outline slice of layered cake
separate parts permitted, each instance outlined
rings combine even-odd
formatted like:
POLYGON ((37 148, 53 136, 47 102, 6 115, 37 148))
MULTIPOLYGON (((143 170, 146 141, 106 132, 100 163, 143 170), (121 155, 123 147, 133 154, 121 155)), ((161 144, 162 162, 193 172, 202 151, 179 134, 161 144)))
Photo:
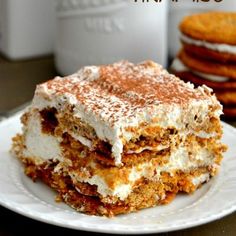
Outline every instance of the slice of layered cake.
POLYGON ((191 83, 185 83, 173 75, 171 75, 160 66, 151 61, 147 61, 136 65, 125 61, 110 65, 85 67, 73 75, 63 78, 59 77, 37 86, 32 104, 22 117, 23 133, 13 138, 13 150, 17 157, 24 163, 25 173, 34 180, 40 179, 58 192, 60 198, 76 210, 90 214, 111 216, 134 211, 170 202, 178 192, 184 192, 191 193, 217 173, 225 147, 220 141, 222 130, 219 117, 223 109, 210 89, 205 86, 195 89, 191 83))

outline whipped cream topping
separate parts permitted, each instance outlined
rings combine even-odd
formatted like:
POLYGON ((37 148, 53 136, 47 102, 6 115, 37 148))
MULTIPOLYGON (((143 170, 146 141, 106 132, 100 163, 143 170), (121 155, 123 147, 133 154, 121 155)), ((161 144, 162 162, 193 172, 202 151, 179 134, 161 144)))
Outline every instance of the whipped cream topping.
POLYGON ((142 123, 150 123, 164 128, 169 127, 175 127, 178 129, 185 129, 185 124, 194 122, 194 115, 208 112, 210 106, 218 104, 217 99, 209 94, 209 89, 205 87, 194 89, 193 85, 189 83, 185 83, 174 76, 169 74, 159 65, 149 61, 136 65, 123 61, 112 65, 99 67, 93 66, 85 67, 73 75, 63 78, 59 77, 38 86, 33 100, 32 107, 40 110, 49 107, 55 107, 59 112, 66 109, 68 105, 73 106, 73 115, 93 127, 99 139, 109 142, 112 146, 112 154, 115 160, 116 165, 122 165, 121 159, 121 155, 123 151, 123 141, 128 141, 132 138, 134 134, 126 130, 126 127, 137 127, 142 123))
POLYGON ((205 41, 201 40, 197 40, 189 37, 183 34, 181 34, 180 37, 181 40, 185 43, 197 46, 204 47, 208 49, 220 52, 228 53, 232 54, 236 54, 236 46, 231 45, 227 44, 210 43, 210 42, 205 41))
POLYGON ((194 74, 199 76, 207 80, 217 82, 225 82, 229 81, 229 78, 227 77, 215 75, 203 73, 204 72, 199 72, 190 68, 183 63, 179 58, 175 58, 171 66, 171 69, 177 72, 185 72, 190 71, 194 74))

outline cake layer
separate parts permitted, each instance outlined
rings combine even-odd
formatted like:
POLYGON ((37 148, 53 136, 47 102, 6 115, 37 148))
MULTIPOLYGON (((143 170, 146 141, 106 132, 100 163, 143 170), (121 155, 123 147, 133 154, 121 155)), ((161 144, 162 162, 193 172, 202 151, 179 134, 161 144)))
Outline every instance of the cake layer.
MULTIPOLYGON (((141 135, 143 130, 150 127, 157 126, 160 128, 173 128, 179 130, 185 130, 187 124, 189 133, 197 129, 202 128, 206 125, 197 123, 194 118, 196 115, 204 118, 199 120, 205 121, 205 117, 209 120, 214 117, 218 119, 222 109, 215 97, 211 95, 211 90, 205 87, 200 87, 194 90, 193 85, 185 83, 174 76, 169 74, 158 65, 152 62, 146 62, 136 65, 124 61, 112 65, 96 67, 94 66, 84 68, 74 75, 63 78, 58 77, 37 87, 33 101, 32 108, 40 110, 55 108, 59 115, 65 111, 69 111, 69 119, 67 125, 69 129, 77 128, 71 126, 75 120, 77 125, 86 129, 84 132, 90 137, 96 136, 98 139, 108 143, 111 147, 111 152, 116 165, 122 165, 122 155, 125 144, 141 135)), ((88 140, 81 138, 82 142, 84 141, 89 144, 88 140)))
POLYGON ((69 176, 62 172, 55 172, 57 163, 52 162, 39 165, 36 165, 28 159, 25 162, 25 173, 35 181, 35 180, 39 179, 43 181, 58 192, 57 201, 63 201, 76 210, 87 214, 109 216, 109 217, 120 214, 132 212, 145 208, 152 207, 157 205, 166 204, 173 200, 173 199, 178 192, 192 193, 193 192, 204 183, 209 181, 210 175, 207 170, 199 169, 192 173, 187 173, 179 172, 172 176, 167 173, 163 173, 158 180, 153 181, 153 180, 142 179, 133 190, 129 197, 124 200, 111 201, 109 198, 102 198, 97 192, 93 185, 86 185, 82 183, 79 190, 79 187, 74 186, 69 176))
POLYGON ((19 137, 14 148, 15 151, 20 158, 28 158, 39 165, 45 161, 53 160, 59 163, 57 167, 57 172, 67 172, 75 186, 79 183, 86 183, 96 186, 98 193, 104 198, 125 200, 131 194, 137 183, 144 178, 148 180, 158 180, 163 172, 173 175, 180 171, 185 173, 189 173, 202 168, 208 169, 210 175, 214 175, 218 168, 222 157, 222 153, 226 148, 214 137, 201 138, 193 135, 188 135, 177 142, 173 143, 169 148, 161 151, 146 151, 136 154, 128 154, 124 156, 125 164, 122 168, 111 164, 105 155, 101 155, 103 159, 98 158, 96 152, 91 151, 79 141, 75 139, 66 132, 58 137, 48 133, 48 134, 43 133, 38 112, 34 112, 32 116, 27 116, 25 135, 19 137), (15 150, 21 150, 18 152, 15 150))
MULTIPOLYGON (((133 133, 133 138, 127 142, 123 144, 123 152, 121 155, 123 164, 126 164, 132 158, 133 154, 140 154, 141 152, 140 158, 145 156, 145 151, 157 152, 159 151, 166 150, 177 143, 179 143, 182 138, 193 134, 199 137, 217 137, 221 136, 221 128, 218 119, 211 117, 205 119, 203 122, 201 117, 196 115, 194 119, 196 123, 194 128, 190 126, 185 130, 178 130, 174 128, 162 128, 157 125, 152 125, 142 124, 137 128, 133 128, 129 131, 133 133), (212 120, 209 122, 209 118, 212 120)), ((62 113, 58 114, 52 114, 52 110, 48 109, 45 109, 39 113, 43 120, 41 124, 43 132, 50 135, 52 132, 52 120, 58 125, 54 127, 55 130, 54 135, 60 138, 65 132, 71 136, 89 149, 90 152, 93 152, 93 156, 101 160, 108 160, 110 165, 115 164, 112 157, 111 146, 108 142, 99 140, 92 128, 86 123, 81 124, 81 121, 77 119, 70 119, 74 117, 68 112, 65 114, 62 113)))
MULTIPOLYGON (((111 156, 111 148, 109 143, 99 140, 96 136, 92 137, 85 136, 84 133, 89 133, 89 128, 82 126, 77 123, 73 125, 77 127, 78 133, 70 129, 52 112, 52 110, 45 111, 31 110, 30 112, 25 114, 23 118, 23 122, 25 126, 26 152, 31 150, 32 156, 35 152, 36 155, 43 156, 43 155, 37 153, 41 151, 43 154, 45 148, 43 144, 40 151, 40 145, 37 143, 44 143, 49 145, 48 152, 56 152, 51 154, 51 159, 54 156, 60 156, 56 143, 59 145, 70 141, 76 148, 75 152, 79 153, 80 149, 86 152, 86 156, 91 156, 94 158, 110 165, 115 165, 114 160, 111 156), (82 130, 84 136, 80 135, 79 130, 82 130), (42 141, 37 140, 42 138, 42 141)), ((173 128, 168 128, 166 129, 155 126, 151 127, 146 125, 146 129, 142 129, 141 135, 139 134, 136 139, 132 139, 124 145, 122 156, 122 160, 124 164, 128 164, 131 161, 146 160, 148 155, 150 160, 154 154, 167 151, 171 148, 175 148, 188 137, 195 136, 199 138, 212 138, 219 139, 222 134, 221 126, 218 119, 211 117, 209 121, 207 116, 203 122, 203 117, 195 115, 194 119, 196 124, 200 126, 195 125, 196 129, 191 132, 188 130, 177 130, 173 128)), ((63 120, 68 121, 68 116, 67 118, 63 120)), ((46 152, 45 159, 48 155, 46 152)))
MULTIPOLYGON (((182 138, 188 135, 195 135, 199 137, 217 137, 221 136, 221 128, 219 122, 219 120, 211 116, 204 119, 198 114, 194 116, 195 122, 194 127, 189 124, 187 129, 183 130, 179 130, 175 128, 162 128, 157 125, 152 125, 142 124, 137 128, 133 128, 129 131, 133 133, 133 137, 128 142, 124 142, 123 147, 123 152, 121 155, 122 164, 126 164, 131 159, 132 155, 142 153, 142 157, 146 151, 156 152, 166 150, 177 143, 179 143, 182 138), (210 118, 211 122, 208 122, 210 118)), ((58 114, 56 109, 52 108, 50 109, 45 109, 41 111, 34 111, 40 113, 41 125, 44 134, 52 134, 60 138, 65 132, 85 146, 92 152, 94 157, 103 160, 109 161, 109 165, 115 165, 112 155, 111 146, 109 142, 101 140, 97 137, 91 126, 85 123, 81 123, 81 121, 77 119, 70 119, 74 117, 70 114, 64 114, 62 113, 58 114)), ((35 124, 33 124, 31 129, 35 129, 35 124)), ((36 117, 33 117, 33 122, 35 122, 36 117)))

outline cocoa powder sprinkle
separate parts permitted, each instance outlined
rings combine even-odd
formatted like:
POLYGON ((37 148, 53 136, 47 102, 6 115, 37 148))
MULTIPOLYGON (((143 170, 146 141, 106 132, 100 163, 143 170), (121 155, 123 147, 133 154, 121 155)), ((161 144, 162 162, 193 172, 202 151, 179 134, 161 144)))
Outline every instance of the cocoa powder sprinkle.
POLYGON ((190 102, 190 100, 208 99, 210 95, 207 94, 195 89, 178 78, 170 74, 159 65, 151 61, 146 61, 136 65, 126 61, 122 61, 111 65, 105 65, 97 67, 98 73, 94 76, 90 67, 85 67, 76 74, 63 78, 56 77, 56 79, 43 83, 51 93, 60 95, 65 93, 73 95, 79 103, 83 105, 87 112, 91 112, 97 116, 102 120, 107 121, 112 125, 117 122, 118 122, 121 117, 131 117, 143 109, 160 105, 171 105, 169 104, 184 106, 190 102))

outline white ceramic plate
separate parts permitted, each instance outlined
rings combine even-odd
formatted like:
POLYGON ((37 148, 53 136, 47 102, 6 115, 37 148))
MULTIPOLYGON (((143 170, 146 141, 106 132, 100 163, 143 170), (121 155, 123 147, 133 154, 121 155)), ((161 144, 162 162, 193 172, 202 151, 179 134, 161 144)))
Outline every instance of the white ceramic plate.
POLYGON ((20 130, 19 113, 13 117, 0 123, 0 134, 1 138, 0 157, 0 204, 5 207, 21 214, 37 220, 52 224, 75 229, 98 232, 115 233, 138 234, 164 232, 187 228, 209 222, 220 218, 236 210, 236 129, 224 123, 224 133, 223 142, 229 145, 229 149, 224 158, 220 174, 205 185, 192 195, 178 195, 176 199, 170 204, 165 206, 160 206, 150 209, 143 210, 139 212, 120 216, 110 219, 104 217, 90 216, 76 212, 63 203, 56 203, 54 200, 56 194, 49 188, 40 182, 34 183, 24 175, 22 166, 17 160, 10 155, 9 151, 11 144, 11 138, 20 130))

